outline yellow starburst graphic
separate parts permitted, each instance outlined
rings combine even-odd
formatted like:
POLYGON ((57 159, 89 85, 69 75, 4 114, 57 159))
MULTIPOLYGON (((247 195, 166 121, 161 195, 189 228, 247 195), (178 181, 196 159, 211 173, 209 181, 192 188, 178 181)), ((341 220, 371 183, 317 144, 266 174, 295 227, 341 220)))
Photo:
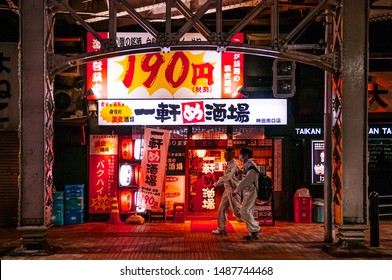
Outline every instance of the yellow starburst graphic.
POLYGON ((113 140, 108 139, 104 139, 102 140, 96 140, 94 144, 94 147, 97 153, 102 154, 108 153, 114 151, 116 146, 115 145, 112 141, 113 140))
POLYGON ((111 208, 110 203, 110 199, 106 194, 103 196, 99 195, 98 194, 96 198, 91 198, 91 201, 90 208, 93 207, 95 211, 102 209, 102 212, 104 212, 108 209, 109 211, 111 208))
POLYGON ((127 122, 131 119, 133 115, 133 111, 132 110, 129 106, 122 104, 116 104, 119 106, 114 107, 113 108, 111 103, 110 106, 106 106, 101 110, 100 115, 101 116, 103 120, 107 121, 109 123, 119 124, 127 122))

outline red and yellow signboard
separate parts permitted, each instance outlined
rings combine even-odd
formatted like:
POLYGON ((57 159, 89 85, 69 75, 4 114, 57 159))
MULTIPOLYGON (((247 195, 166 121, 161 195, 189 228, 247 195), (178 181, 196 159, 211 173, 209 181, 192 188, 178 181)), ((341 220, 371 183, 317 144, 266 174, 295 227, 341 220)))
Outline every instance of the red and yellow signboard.
MULTIPOLYGON (((243 84, 243 55, 239 53, 220 53, 212 51, 184 51, 178 52, 141 54, 126 56, 122 56, 89 63, 87 67, 87 88, 92 89, 97 99, 117 99, 152 98, 156 99, 171 98, 243 98, 237 91, 243 84)), ((118 33, 117 43, 118 47, 142 44, 147 44, 154 41, 148 33, 118 33)), ((89 33, 87 39, 88 45, 87 50, 91 52, 100 50, 100 43, 89 33)), ((185 40, 201 41, 205 40, 199 33, 189 33, 184 36, 185 40)), ((232 41, 242 43, 244 34, 237 34, 232 41)), ((103 38, 107 38, 107 33, 99 33, 103 38)))
POLYGON ((118 177, 118 140, 116 135, 90 135, 90 145, 89 168, 89 213, 110 213, 111 209, 111 198, 117 195, 118 177))

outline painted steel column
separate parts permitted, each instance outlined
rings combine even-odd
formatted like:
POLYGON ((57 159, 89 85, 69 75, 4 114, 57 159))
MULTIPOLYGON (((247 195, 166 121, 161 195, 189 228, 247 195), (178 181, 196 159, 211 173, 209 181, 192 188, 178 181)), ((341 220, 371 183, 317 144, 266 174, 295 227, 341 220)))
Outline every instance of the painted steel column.
POLYGON ((21 116, 20 131, 20 173, 19 186, 20 190, 19 203, 19 229, 22 233, 22 247, 25 252, 48 251, 50 247, 46 240, 47 229, 51 222, 51 204, 53 151, 52 147, 53 131, 53 114, 54 106, 51 84, 47 77, 46 65, 47 61, 46 51, 50 37, 48 37, 48 21, 46 16, 45 5, 46 1, 38 0, 19 0, 20 16, 20 111, 21 116))
POLYGON ((342 42, 341 56, 342 60, 341 69, 341 124, 340 135, 341 151, 340 155, 334 152, 335 164, 341 164, 341 195, 335 195, 334 205, 335 209, 335 222, 338 226, 338 247, 345 249, 358 249, 365 247, 364 242, 365 238, 364 231, 367 227, 367 183, 368 179, 367 168, 368 122, 367 108, 368 104, 367 88, 368 66, 368 25, 369 5, 368 1, 342 0, 342 42), (337 157, 341 157, 340 163, 337 157))
MULTIPOLYGON (((325 70, 324 79, 324 144, 325 161, 324 176, 324 242, 331 243, 334 239, 334 231, 332 209, 332 144, 332 133, 331 135, 332 126, 332 74, 326 71, 325 70)), ((325 32, 326 48, 325 52, 328 54, 333 52, 333 16, 332 11, 326 10, 326 21, 325 32)))

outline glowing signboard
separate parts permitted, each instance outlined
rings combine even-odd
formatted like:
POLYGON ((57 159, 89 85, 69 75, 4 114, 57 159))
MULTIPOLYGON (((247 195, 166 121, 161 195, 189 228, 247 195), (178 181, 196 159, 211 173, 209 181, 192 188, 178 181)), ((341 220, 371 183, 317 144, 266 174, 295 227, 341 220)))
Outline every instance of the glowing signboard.
POLYGON ((161 100, 98 100, 98 125, 190 125, 194 124, 201 125, 275 125, 287 125, 287 103, 286 99, 209 99, 202 100, 186 99, 163 99, 161 100))
MULTIPOLYGON (((87 64, 87 89, 92 91, 97 99, 139 99, 153 98, 157 99, 170 98, 243 98, 238 89, 243 86, 243 54, 227 52, 221 53, 214 51, 183 51, 181 52, 157 53, 140 54, 127 56, 121 56, 92 62, 87 64)), ((156 40, 147 33, 117 33, 117 47, 124 47, 152 43, 156 40)), ((89 33, 87 39, 87 52, 99 51, 101 47, 99 42, 89 33)), ((206 41, 200 33, 188 33, 182 38, 187 41, 206 41)), ((232 41, 242 43, 244 35, 240 33, 233 37, 232 41)), ((108 33, 98 33, 104 38, 108 37, 108 33)))

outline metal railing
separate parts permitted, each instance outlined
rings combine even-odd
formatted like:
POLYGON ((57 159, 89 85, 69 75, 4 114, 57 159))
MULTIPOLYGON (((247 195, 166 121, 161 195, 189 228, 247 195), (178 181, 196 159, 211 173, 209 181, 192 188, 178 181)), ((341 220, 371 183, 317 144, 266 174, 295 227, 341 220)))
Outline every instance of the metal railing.
POLYGON ((392 216, 392 195, 380 195, 379 198, 379 217, 381 217, 392 216))
POLYGON ((379 247, 379 221, 380 217, 392 216, 392 195, 385 195, 379 196, 378 193, 373 191, 369 196, 369 209, 370 231, 370 247, 379 247), (382 203, 379 202, 382 201, 382 203))

